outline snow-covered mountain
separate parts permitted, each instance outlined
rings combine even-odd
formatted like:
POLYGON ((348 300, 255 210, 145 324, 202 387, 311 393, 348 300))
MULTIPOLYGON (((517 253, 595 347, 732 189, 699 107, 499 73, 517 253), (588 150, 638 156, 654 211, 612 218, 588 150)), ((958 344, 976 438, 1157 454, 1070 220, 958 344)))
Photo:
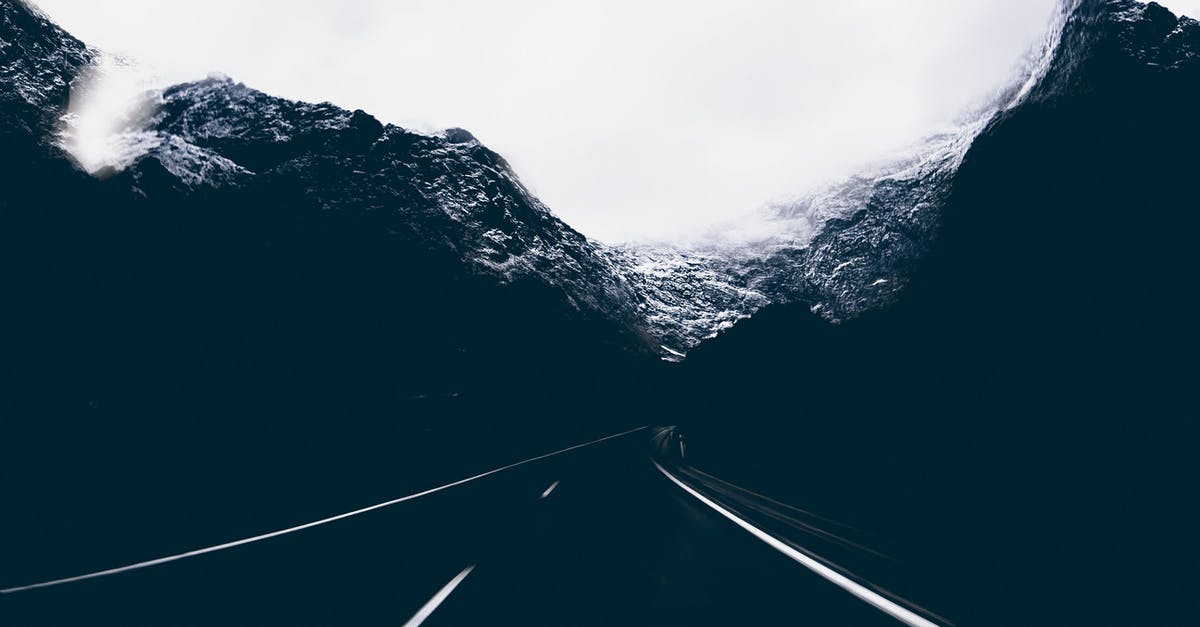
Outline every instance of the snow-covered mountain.
POLYGON ((479 143, 469 132, 456 128, 431 136, 381 123, 363 111, 347 111, 328 104, 309 104, 272 97, 224 77, 171 87, 158 95, 139 131, 152 133, 158 143, 122 172, 140 192, 150 185, 233 187, 286 186, 300 190, 320 212, 343 212, 374 216, 375 225, 410 245, 439 246, 454 251, 469 269, 508 282, 531 278, 559 287, 577 308, 627 321, 634 298, 633 290, 588 240, 558 219, 523 186, 504 159, 479 143))
MULTIPOLYGON (((147 93, 114 135, 124 154, 99 174, 108 184, 162 204, 213 193, 233 205, 252 197, 299 198, 293 212, 350 216, 401 245, 453 256, 466 272, 505 284, 530 280, 556 291, 578 312, 617 323, 639 345, 672 360, 766 305, 800 301, 835 323, 892 302, 937 235, 941 210, 954 185, 956 173, 977 136, 1003 114, 1031 98, 1046 99, 1070 89, 1070 59, 1085 49, 1096 26, 1063 30, 1086 15, 1135 30, 1150 9, 1133 3, 1066 0, 1041 45, 989 103, 966 116, 959 127, 920 142, 906 155, 799 199, 764 210, 754 236, 715 237, 701 245, 605 245, 588 239, 557 218, 523 186, 504 159, 458 128, 432 136, 381 123, 365 112, 278 99, 221 76, 147 93)), ((54 26, 36 11, 11 0, 4 5, 3 70, 6 124, 23 129, 23 139, 61 157, 62 135, 72 129, 61 120, 71 85, 86 89, 82 73, 101 56, 54 26)), ((17 143, 4 157, 18 160, 17 143)), ((1177 39, 1189 38, 1182 20, 1177 39)))
POLYGON ((1008 85, 1002 86, 985 106, 966 114, 958 127, 924 139, 901 156, 881 162, 846 180, 835 182, 793 201, 763 209, 754 227, 758 235, 748 238, 741 233, 746 227, 733 224, 698 246, 625 246, 618 250, 644 296, 643 314, 653 332, 678 356, 768 304, 802 302, 834 323, 890 303, 904 287, 907 277, 936 236, 942 208, 952 187, 954 176, 973 141, 998 113, 1019 105, 1042 80, 1058 48, 1066 18, 1078 9, 1078 1, 1064 2, 1040 45, 1031 51, 1008 85))
MULTIPOLYGON (((1013 104, 1041 77, 1057 44, 1058 24, 1013 84, 958 129, 926 140, 909 156, 770 211, 762 217, 766 236, 740 241, 713 240, 702 247, 656 246, 607 246, 591 241, 560 221, 522 185, 504 159, 458 128, 432 136, 381 123, 364 112, 274 98, 226 78, 213 78, 146 94, 106 141, 120 145, 120 155, 98 174, 154 200, 206 191, 276 188, 298 190, 319 211, 371 216, 375 226, 411 246, 438 248, 456 255, 469 271, 507 283, 530 279, 555 287, 577 310, 616 321, 666 358, 678 359, 697 344, 768 304, 802 301, 836 321, 887 302, 902 287, 906 271, 929 245, 953 174, 974 137, 996 111, 1013 104)), ((86 90, 85 66, 100 57, 35 13, 10 3, 6 10, 16 38, 28 36, 21 25, 43 39, 44 54, 22 55, 4 66, 45 125, 36 134, 49 144, 54 113, 61 114, 70 81, 86 90), (56 75, 25 67, 32 62, 55 68, 56 75), (72 55, 74 63, 58 63, 61 55, 72 55), (53 102, 37 94, 55 94, 53 102)), ((70 119, 55 132, 70 134, 70 119)))
MULTIPOLYGON (((907 598, 921 597, 957 624, 1174 624, 1195 613, 1190 597, 1162 594, 1188 577, 1172 564, 1194 533, 1181 498, 1195 484, 1197 331, 1194 291, 1200 266, 1194 243, 1200 227, 1200 201, 1195 186, 1200 132, 1200 25, 1154 4, 1097 0, 1078 4, 1063 26, 1061 41, 1046 71, 1017 104, 995 114, 973 139, 943 198, 936 240, 907 274, 907 284, 890 305, 832 325, 803 302, 768 307, 692 351, 684 364, 678 416, 694 450, 708 449, 701 465, 744 476, 769 493, 792 494, 835 517, 894 538, 898 560, 927 565, 925 578, 908 573, 888 589, 907 598)), ((862 222, 878 221, 878 241, 903 233, 881 203, 867 205, 862 222)), ((831 267, 852 259, 832 248, 831 267)), ((846 231, 825 230, 835 241, 846 231)))

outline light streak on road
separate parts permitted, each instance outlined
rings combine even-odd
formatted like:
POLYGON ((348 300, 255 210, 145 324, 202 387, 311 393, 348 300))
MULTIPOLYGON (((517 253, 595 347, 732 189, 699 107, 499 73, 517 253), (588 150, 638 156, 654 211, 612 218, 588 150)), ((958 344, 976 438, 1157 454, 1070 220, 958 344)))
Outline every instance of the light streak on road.
POLYGON ((194 550, 104 570, 43 582, 1 589, 0 593, 5 594, 81 581, 100 577, 113 575, 228 549, 273 538, 330 523, 422 497, 524 465, 637 432, 647 428, 643 426, 517 462, 440 486, 380 503, 299 525, 194 550))
POLYGON ((764 531, 708 498, 681 481, 661 466, 657 461, 651 460, 660 472, 685 491, 773 548, 857 597, 904 623, 913 627, 939 627, 938 625, 855 581, 764 531))
POLYGON ((467 567, 445 585, 424 605, 418 610, 416 614, 405 623, 404 627, 419 627, 449 596, 454 590, 472 571, 475 567, 475 564, 467 567))

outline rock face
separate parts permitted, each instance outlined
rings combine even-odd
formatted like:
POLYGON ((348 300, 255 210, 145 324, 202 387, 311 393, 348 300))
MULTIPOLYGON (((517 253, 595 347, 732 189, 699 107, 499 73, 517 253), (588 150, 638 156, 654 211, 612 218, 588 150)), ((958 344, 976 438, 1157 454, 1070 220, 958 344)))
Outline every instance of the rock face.
POLYGON ((15 198, 15 187, 7 183, 21 180, 31 170, 55 167, 46 160, 65 162, 61 149, 44 139, 55 134, 61 113, 69 99, 71 80, 94 59, 94 53, 83 44, 60 29, 41 13, 18 0, 0 2, 0 147, 0 181, 9 192, 0 196, 0 209, 15 198))
POLYGON ((85 45, 59 28, 40 12, 19 0, 0 3, 0 79, 5 87, 0 90, 0 117, 4 122, 5 133, 14 133, 19 126, 24 132, 41 138, 51 133, 68 101, 71 81, 86 66, 94 60, 94 54, 85 45))
POLYGON ((660 339, 667 353, 679 357, 768 305, 801 302, 830 321, 840 322, 893 302, 906 283, 909 274, 935 239, 943 207, 964 153, 994 110, 953 134, 929 138, 914 157, 880 167, 876 172, 857 176, 784 206, 773 207, 764 219, 775 236, 743 243, 715 241, 700 247, 619 247, 617 253, 643 298, 642 315, 650 332, 660 339))
POLYGON ((559 288, 572 305, 581 311, 634 325, 634 292, 592 243, 559 220, 522 185, 503 158, 483 146, 467 132, 457 128, 436 136, 418 134, 392 125, 384 125, 363 111, 347 111, 328 104, 308 104, 272 97, 222 77, 165 89, 141 129, 156 136, 160 143, 129 167, 126 175, 138 191, 151 172, 167 172, 175 180, 165 183, 186 191, 201 186, 229 188, 283 188, 301 190, 311 210, 366 217, 397 240, 397 245, 444 248, 454 253, 470 271, 506 282, 532 279, 559 288))

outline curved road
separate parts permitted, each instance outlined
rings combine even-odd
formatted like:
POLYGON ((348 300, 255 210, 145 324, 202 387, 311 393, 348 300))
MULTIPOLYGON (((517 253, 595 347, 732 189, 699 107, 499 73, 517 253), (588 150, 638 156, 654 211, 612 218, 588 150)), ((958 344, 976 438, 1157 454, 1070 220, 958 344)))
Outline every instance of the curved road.
POLYGON ((948 622, 886 592, 863 577, 881 557, 855 540, 851 529, 690 468, 682 458, 685 448, 673 428, 641 429, 534 458, 430 490, 327 519, 124 568, 109 574, 34 589, 19 589, 32 582, 2 581, 8 593, 0 595, 0 623, 15 625, 655 625, 762 624, 861 625, 940 625, 948 622))

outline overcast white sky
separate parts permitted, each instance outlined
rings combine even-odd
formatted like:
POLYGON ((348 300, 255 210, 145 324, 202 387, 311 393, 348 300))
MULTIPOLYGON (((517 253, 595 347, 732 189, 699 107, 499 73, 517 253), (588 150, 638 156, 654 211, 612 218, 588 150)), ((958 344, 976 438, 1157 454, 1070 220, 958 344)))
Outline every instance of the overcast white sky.
MULTIPOLYGON (((558 0, 103 0, 34 0, 56 21, 89 44, 151 64, 168 81, 191 80, 215 70, 275 95, 364 109, 385 121, 420 128, 464 127, 508 158, 521 176, 558 215, 587 235, 607 240, 679 238, 847 171, 860 163, 879 158, 940 127, 1004 82, 1025 51, 1042 35, 1056 0, 708 0, 569 2, 558 0)), ((1166 4, 1188 14, 1200 14, 1200 0, 1177 0, 1166 4)))

